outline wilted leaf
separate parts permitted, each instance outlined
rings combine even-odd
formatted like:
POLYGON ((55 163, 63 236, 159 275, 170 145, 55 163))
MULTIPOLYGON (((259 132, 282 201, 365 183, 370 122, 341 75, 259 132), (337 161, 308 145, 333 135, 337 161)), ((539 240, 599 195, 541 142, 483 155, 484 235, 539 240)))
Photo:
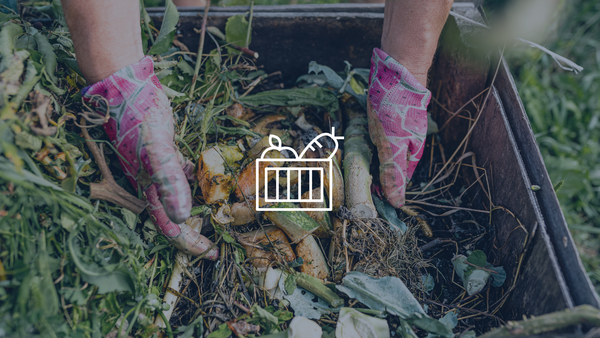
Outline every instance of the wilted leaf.
MULTIPOLYGON (((319 319, 324 314, 338 311, 339 309, 332 308, 328 303, 319 298, 314 294, 299 287, 296 287, 292 294, 285 294, 284 298, 290 302, 290 305, 294 311, 295 316, 303 316, 312 319, 319 319)), ((284 279, 282 277, 279 282, 279 288, 285 292, 286 288, 284 279)))
POLYGON ((313 72, 316 74, 322 73, 325 75, 328 85, 334 88, 339 91, 343 88, 344 92, 346 92, 355 97, 358 102, 366 109, 366 95, 363 91, 358 93, 354 91, 353 87, 348 83, 334 71, 330 68, 326 66, 317 64, 314 60, 309 63, 309 73, 313 72))
POLYGON ((173 42, 175 36, 176 30, 176 26, 179 20, 179 14, 172 0, 165 0, 165 10, 161 27, 159 34, 156 39, 154 44, 148 52, 148 54, 152 55, 161 54, 167 52, 171 46, 173 42))
POLYGON ((336 338, 353 337, 387 338, 391 337, 387 321, 386 320, 369 316, 351 308, 343 307, 340 311, 338 321, 336 328, 336 338))
POLYGON ((229 166, 237 166, 235 162, 241 161, 244 157, 244 156, 239 147, 234 145, 234 146, 225 145, 223 144, 219 144, 218 146, 222 154, 226 161, 229 166))
POLYGON ((391 224, 393 229, 399 231, 403 234, 407 229, 406 224, 398 218, 397 213, 393 206, 390 205, 387 201, 383 201, 378 198, 373 194, 372 196, 374 204, 380 216, 386 220, 391 224))
POLYGON ((32 60, 28 60, 27 67, 25 73, 25 77, 16 94, 11 100, 11 102, 15 107, 19 106, 21 102, 25 99, 39 81, 41 77, 37 71, 36 66, 32 60))
POLYGON ((57 64, 57 58, 53 48, 50 44, 45 36, 40 33, 34 35, 37 43, 37 49, 43 56, 42 60, 44 64, 45 69, 50 81, 56 83, 55 71, 57 64))
MULTIPOLYGON (((484 270, 474 268, 474 267, 465 263, 469 260, 463 255, 457 255, 452 259, 452 263, 455 269, 456 274, 463 280, 463 285, 467 291, 468 294, 471 295, 475 294, 482 290, 486 283, 489 277, 490 273, 484 270)), ((480 258, 479 253, 473 260, 480 263, 480 258)), ((485 266, 485 260, 484 263, 485 266)))

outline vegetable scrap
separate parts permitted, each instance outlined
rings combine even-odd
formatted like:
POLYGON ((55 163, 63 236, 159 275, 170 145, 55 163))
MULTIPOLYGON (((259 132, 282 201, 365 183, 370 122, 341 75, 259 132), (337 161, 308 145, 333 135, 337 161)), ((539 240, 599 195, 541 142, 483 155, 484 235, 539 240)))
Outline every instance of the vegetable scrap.
MULTIPOLYGON (((368 69, 353 69, 349 63, 341 73, 311 61, 307 74, 298 78, 294 88, 283 89, 282 73, 267 74, 253 63, 259 54, 249 49, 252 15, 230 17, 223 33, 217 26, 199 30, 203 40, 208 33, 220 46, 196 58, 174 35, 179 16, 173 3, 168 0, 161 29, 157 31, 142 5, 142 32, 145 50, 153 57, 156 75, 170 99, 176 126, 175 141, 182 155, 194 162, 196 180, 190 185, 194 200, 191 218, 179 226, 183 233, 201 234, 213 242, 198 258, 177 249, 155 226, 142 197, 125 177, 118 161, 120 155, 101 128, 89 126, 105 123, 82 102, 81 92, 86 84, 79 70, 59 0, 43 6, 24 6, 21 13, 0 14, 0 236, 0 335, 15 337, 60 336, 103 337, 313 337, 472 337, 478 334, 539 333, 546 329, 536 319, 505 323, 499 313, 518 276, 520 263, 509 269, 499 266, 490 206, 484 184, 476 185, 461 164, 468 154, 448 163, 435 130, 428 136, 426 152, 407 189, 407 205, 396 210, 379 195, 376 151, 370 141, 365 111, 368 69), (312 159, 332 157, 332 162, 323 166, 326 176, 309 177, 308 170, 298 170, 286 180, 271 174, 262 176, 257 186, 268 187, 265 195, 256 190, 256 161, 269 146, 269 135, 275 135, 281 143, 312 159), (301 208, 327 207, 326 203, 268 202, 280 191, 294 197, 319 196, 321 189, 331 197, 332 211, 279 211, 276 207, 301 208), (330 129, 345 139, 338 151, 330 140, 320 139, 322 147, 310 148, 311 140, 330 129), (204 254, 219 251, 214 261, 204 254), (273 210, 258 212, 256 205, 273 210)), ((551 329, 598 318, 598 310, 581 307, 551 329)), ((258 169, 293 166, 288 152, 271 151, 258 169)), ((483 169, 476 168, 479 183, 489 180, 483 169)))

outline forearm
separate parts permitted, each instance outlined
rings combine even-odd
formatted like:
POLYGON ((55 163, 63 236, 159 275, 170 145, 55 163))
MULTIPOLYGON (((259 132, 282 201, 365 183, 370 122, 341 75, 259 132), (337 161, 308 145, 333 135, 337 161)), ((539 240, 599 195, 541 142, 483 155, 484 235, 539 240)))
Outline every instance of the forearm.
POLYGON ((411 0, 386 0, 382 38, 381 49, 409 70, 422 85, 427 86, 427 73, 432 63, 433 57, 436 50, 439 36, 452 6, 453 0, 429 0, 425 1, 411 0))
POLYGON ((74 45, 79 67, 89 84, 93 84, 107 77, 125 67, 138 62, 145 56, 142 48, 139 5, 139 0, 61 0, 64 10, 66 19, 74 45))

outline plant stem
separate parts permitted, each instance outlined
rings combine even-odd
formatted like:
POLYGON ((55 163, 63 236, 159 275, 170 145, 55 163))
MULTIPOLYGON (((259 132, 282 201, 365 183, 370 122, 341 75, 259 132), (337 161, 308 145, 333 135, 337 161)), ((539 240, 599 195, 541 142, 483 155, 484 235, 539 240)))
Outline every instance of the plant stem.
POLYGON ((596 309, 589 305, 582 305, 574 308, 547 314, 516 322, 511 321, 499 328, 494 329, 481 336, 482 338, 493 337, 523 336, 536 335, 543 333, 585 323, 595 326, 600 326, 600 310, 596 309))
POLYGON ((158 314, 160 315, 164 322, 166 327, 167 334, 169 338, 173 338, 173 333, 169 322, 166 318, 161 309, 157 309, 158 314))
POLYGON ((367 123, 367 114, 354 98, 350 98, 344 102, 343 107, 346 123, 344 146, 344 151, 345 155, 343 163, 343 170, 345 186, 346 201, 346 205, 355 217, 362 218, 377 218, 377 212, 373 203, 370 190, 372 181, 372 177, 370 173, 370 167, 372 156, 367 123))
POLYGON ((250 39, 251 31, 253 16, 253 11, 254 1, 252 1, 251 4, 249 20, 247 34, 244 47, 247 48, 249 47, 249 43, 250 39))
POLYGON ((210 1, 207 1, 205 6, 200 35, 200 41, 198 49, 196 63, 191 87, 189 93, 189 97, 193 97, 194 90, 202 60, 202 53, 204 45, 205 38, 206 32, 206 28, 208 13, 210 6, 210 1))
POLYGON ((314 294, 320 298, 324 300, 333 307, 336 308, 344 304, 344 300, 341 298, 330 289, 326 286, 325 286, 321 280, 315 277, 308 275, 304 273, 299 273, 296 278, 296 282, 298 286, 314 294))

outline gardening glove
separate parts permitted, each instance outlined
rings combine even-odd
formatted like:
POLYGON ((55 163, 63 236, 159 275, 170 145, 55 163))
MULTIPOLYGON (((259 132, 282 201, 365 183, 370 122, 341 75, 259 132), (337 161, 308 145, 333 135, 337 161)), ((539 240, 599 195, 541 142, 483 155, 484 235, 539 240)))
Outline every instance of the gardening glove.
POLYGON ((390 204, 397 208, 402 206, 405 201, 405 189, 418 163, 422 156, 427 129, 427 106, 430 100, 431 94, 407 69, 382 50, 375 48, 373 53, 370 73, 368 101, 368 122, 371 139, 377 148, 380 164, 380 180, 384 195, 390 204))
MULTIPOLYGON (((174 121, 170 104, 154 71, 152 58, 146 56, 138 63, 125 67, 107 78, 83 89, 83 100, 94 107, 102 116, 111 116, 103 126, 110 140, 119 153, 119 160, 125 174, 136 189, 141 188, 144 192, 148 205, 147 209, 157 229, 180 249, 187 253, 198 255, 207 250, 212 244, 208 239, 191 229, 184 223, 190 215, 192 200, 188 179, 193 179, 193 164, 178 152, 174 144, 174 121)), ((218 256, 217 251, 213 250, 205 257, 214 259, 218 256)))

